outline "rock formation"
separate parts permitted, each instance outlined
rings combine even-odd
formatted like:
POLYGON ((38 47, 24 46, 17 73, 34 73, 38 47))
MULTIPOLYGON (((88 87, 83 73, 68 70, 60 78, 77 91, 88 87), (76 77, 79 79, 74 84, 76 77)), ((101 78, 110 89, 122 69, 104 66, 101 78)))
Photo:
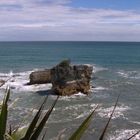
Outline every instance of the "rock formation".
POLYGON ((76 65, 72 66, 70 65, 70 61, 65 61, 67 60, 63 61, 59 64, 53 68, 51 70, 52 83, 53 87, 52 88, 57 94, 62 95, 71 95, 76 93, 81 92, 85 94, 87 94, 90 88, 90 82, 92 71, 92 67, 87 65, 76 65))
POLYGON ((90 83, 92 71, 92 66, 86 65, 70 65, 70 61, 69 60, 65 60, 63 61, 51 69, 47 70, 34 72, 30 74, 30 84, 39 84, 48 83, 52 83, 52 89, 56 94, 61 95, 71 95, 76 93, 81 92, 85 94, 88 94, 90 87, 90 83))
POLYGON ((51 71, 48 69, 41 71, 36 71, 31 73, 30 76, 30 83, 28 83, 29 85, 32 84, 38 84, 51 83, 51 71))

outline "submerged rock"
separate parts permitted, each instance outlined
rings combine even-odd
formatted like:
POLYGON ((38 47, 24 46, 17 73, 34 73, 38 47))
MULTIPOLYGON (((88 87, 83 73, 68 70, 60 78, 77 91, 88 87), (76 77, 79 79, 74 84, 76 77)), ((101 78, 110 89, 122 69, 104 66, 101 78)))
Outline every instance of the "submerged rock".
POLYGON ((93 67, 89 65, 70 65, 70 61, 69 60, 65 60, 63 61, 51 69, 42 71, 32 72, 30 75, 30 83, 28 84, 37 84, 52 83, 52 89, 56 94, 61 95, 70 95, 75 94, 79 92, 81 92, 85 94, 88 94, 90 87, 90 81, 92 73, 93 67))

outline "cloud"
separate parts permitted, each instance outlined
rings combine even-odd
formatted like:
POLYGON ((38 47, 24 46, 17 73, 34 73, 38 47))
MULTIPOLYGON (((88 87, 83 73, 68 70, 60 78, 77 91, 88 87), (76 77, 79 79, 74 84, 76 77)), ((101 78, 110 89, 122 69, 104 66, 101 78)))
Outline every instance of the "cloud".
POLYGON ((38 3, 43 4, 49 4, 58 5, 58 4, 62 5, 66 4, 71 3, 71 0, 34 0, 38 3))
POLYGON ((23 0, 19 1, 15 0, 1 0, 0 3, 0 40, 129 40, 133 40, 140 41, 140 12, 133 10, 119 10, 107 9, 81 8, 74 8, 68 5, 71 1, 69 0, 23 0))
POLYGON ((0 0, 0 4, 16 4, 18 1, 19 0, 0 0))

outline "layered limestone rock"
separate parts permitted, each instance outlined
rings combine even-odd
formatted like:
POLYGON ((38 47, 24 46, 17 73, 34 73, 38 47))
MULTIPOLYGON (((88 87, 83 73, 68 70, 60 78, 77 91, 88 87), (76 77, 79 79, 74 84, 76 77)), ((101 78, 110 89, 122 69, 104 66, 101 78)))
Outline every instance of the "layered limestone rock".
POLYGON ((30 74, 30 84, 37 84, 52 83, 52 89, 56 94, 61 95, 71 95, 76 93, 81 92, 85 94, 89 94, 88 93, 90 89, 90 83, 92 72, 92 66, 88 65, 70 65, 70 61, 69 60, 65 60, 63 61, 51 69, 47 70, 34 72, 30 74))
POLYGON ((30 82, 28 83, 29 85, 32 84, 38 84, 51 83, 51 70, 47 69, 46 70, 38 71, 33 72, 31 73, 29 79, 30 77, 30 82))

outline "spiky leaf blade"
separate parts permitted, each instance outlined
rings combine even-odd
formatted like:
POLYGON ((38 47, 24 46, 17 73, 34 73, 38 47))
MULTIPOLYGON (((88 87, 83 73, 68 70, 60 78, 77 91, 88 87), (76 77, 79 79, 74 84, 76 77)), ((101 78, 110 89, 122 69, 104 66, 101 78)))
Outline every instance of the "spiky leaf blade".
POLYGON ((42 109, 43 109, 45 103, 46 103, 48 96, 47 96, 39 109, 32 121, 29 126, 25 135, 21 140, 30 140, 30 138, 33 133, 37 123, 40 117, 42 109))
POLYGON ((140 133, 140 130, 137 131, 137 132, 127 139, 127 140, 131 140, 133 138, 138 134, 140 133))
POLYGON ((10 95, 10 90, 11 89, 7 88, 6 94, 3 101, 0 114, 0 140, 4 140, 4 136, 6 131, 7 117, 8 111, 8 103, 7 103, 9 99, 10 95))
POLYGON ((70 140, 80 140, 80 139, 84 133, 85 131, 88 127, 91 121, 92 117, 96 110, 98 106, 96 106, 94 110, 92 112, 83 122, 79 127, 72 135, 69 139, 70 140))
POLYGON ((117 106, 120 95, 120 93, 117 98, 116 102, 113 109, 108 121, 99 139, 99 140, 103 140, 104 137, 110 122, 112 118, 114 113, 117 106))
POLYGON ((59 95, 56 100, 54 102, 51 107, 47 112, 41 121, 36 128, 36 129, 33 134, 30 140, 37 140, 45 125, 47 121, 53 110, 53 109, 55 106, 59 97, 59 95))
POLYGON ((25 127, 23 127, 19 128, 10 135, 14 140, 21 140, 19 139, 23 138, 23 135, 24 137, 26 133, 28 128, 26 125, 25 127))

